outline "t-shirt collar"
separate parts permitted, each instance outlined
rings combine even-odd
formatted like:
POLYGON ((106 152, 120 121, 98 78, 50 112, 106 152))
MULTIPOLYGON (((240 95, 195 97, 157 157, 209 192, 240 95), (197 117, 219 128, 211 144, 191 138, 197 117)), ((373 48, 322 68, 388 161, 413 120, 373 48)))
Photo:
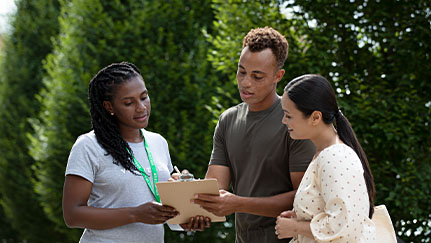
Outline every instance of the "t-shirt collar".
POLYGON ((252 111, 248 110, 248 104, 247 107, 247 116, 258 116, 265 115, 270 113, 280 105, 281 99, 279 95, 278 97, 272 105, 268 108, 264 110, 260 111, 252 111))

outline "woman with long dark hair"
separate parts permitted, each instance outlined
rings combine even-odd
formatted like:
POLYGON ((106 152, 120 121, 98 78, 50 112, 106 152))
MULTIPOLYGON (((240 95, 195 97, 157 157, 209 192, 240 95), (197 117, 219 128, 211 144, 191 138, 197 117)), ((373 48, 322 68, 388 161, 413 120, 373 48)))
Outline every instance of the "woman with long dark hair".
POLYGON ((89 95, 90 111, 93 130, 80 136, 76 141, 70 153, 66 170, 66 175, 63 194, 63 211, 65 222, 69 227, 85 229, 79 242, 164 242, 164 228, 162 224, 179 213, 174 208, 160 204, 160 200, 155 185, 158 181, 167 181, 173 169, 166 140, 161 135, 145 130, 148 124, 151 108, 149 94, 140 72, 136 66, 130 63, 123 62, 112 64, 100 70, 92 79, 89 86, 89 95))
POLYGON ((303 75, 289 82, 285 88, 282 100, 282 105, 285 115, 282 122, 287 125, 290 135, 294 139, 310 139, 316 147, 316 153, 303 178, 295 196, 293 210, 284 212, 277 218, 276 233, 280 239, 293 237, 292 242, 375 242, 376 235, 375 226, 371 219, 373 212, 375 188, 372 175, 367 158, 348 120, 339 109, 334 91, 329 82, 323 77, 319 75, 303 75))

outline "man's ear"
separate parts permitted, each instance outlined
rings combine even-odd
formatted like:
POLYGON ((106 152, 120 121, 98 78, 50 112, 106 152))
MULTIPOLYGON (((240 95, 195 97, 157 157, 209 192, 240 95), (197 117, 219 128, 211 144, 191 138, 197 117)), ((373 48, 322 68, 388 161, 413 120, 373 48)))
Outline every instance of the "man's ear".
POLYGON ((313 111, 311 115, 310 114, 310 118, 311 124, 315 126, 319 124, 322 120, 322 113, 319 111, 313 111))
POLYGON ((109 101, 103 101, 103 105, 106 110, 106 111, 112 115, 114 113, 112 103, 109 101))
POLYGON ((281 80, 285 73, 285 70, 283 69, 279 69, 275 75, 275 82, 277 83, 281 80))

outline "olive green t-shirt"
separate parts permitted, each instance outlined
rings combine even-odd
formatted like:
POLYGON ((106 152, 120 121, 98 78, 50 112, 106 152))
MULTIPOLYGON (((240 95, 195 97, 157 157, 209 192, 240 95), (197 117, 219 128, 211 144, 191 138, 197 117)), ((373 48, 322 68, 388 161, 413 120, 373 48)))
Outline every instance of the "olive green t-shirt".
MULTIPOLYGON (((293 187, 290 177, 290 172, 305 172, 315 152, 315 146, 308 140, 294 140, 290 138, 286 125, 282 124, 282 120, 284 113, 281 107, 281 100, 280 98, 267 110, 256 112, 249 111, 247 103, 242 103, 227 110, 220 116, 214 135, 213 148, 209 165, 221 165, 230 167, 232 187, 236 195, 248 197, 266 197, 292 191, 293 187)), ((275 225, 275 218, 266 217, 242 213, 235 213, 237 241, 252 242, 259 242, 259 235, 266 234, 267 228, 275 225)), ((276 241, 275 232, 272 236, 273 228, 272 228, 270 234, 276 241)), ((265 240, 260 242, 274 242, 265 240)))

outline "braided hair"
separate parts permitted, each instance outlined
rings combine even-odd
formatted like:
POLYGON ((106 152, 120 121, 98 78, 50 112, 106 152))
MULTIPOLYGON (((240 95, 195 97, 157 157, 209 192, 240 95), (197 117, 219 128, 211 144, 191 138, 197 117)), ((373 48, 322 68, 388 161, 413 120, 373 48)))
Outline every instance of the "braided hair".
POLYGON ((133 162, 133 153, 127 142, 122 137, 118 126, 115 117, 109 114, 109 112, 103 106, 104 101, 112 101, 114 92, 120 85, 134 77, 142 77, 140 71, 134 64, 125 62, 114 63, 100 70, 90 81, 88 94, 89 98, 92 126, 98 142, 105 150, 107 155, 111 155, 114 159, 113 164, 120 165, 131 172, 136 175, 138 171, 133 162))
POLYGON ((322 119, 325 124, 331 124, 335 122, 337 133, 341 140, 355 151, 361 161, 364 172, 363 176, 366 184, 369 198, 369 218, 371 218, 374 212, 374 206, 375 188, 373 176, 366 155, 359 142, 347 118, 339 110, 334 91, 327 79, 319 75, 307 74, 296 78, 289 82, 283 91, 288 95, 289 99, 293 101, 298 109, 303 113, 305 117, 309 117, 315 110, 322 112, 322 119))

